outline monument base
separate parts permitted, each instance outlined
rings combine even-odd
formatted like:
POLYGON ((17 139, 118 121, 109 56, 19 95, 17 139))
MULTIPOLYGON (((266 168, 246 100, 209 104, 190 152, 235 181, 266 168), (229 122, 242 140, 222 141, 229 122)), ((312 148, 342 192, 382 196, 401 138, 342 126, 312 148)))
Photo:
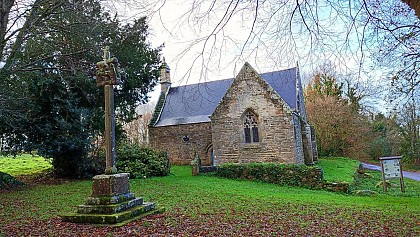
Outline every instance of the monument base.
POLYGON ((122 174, 104 175, 98 175, 93 177, 92 190, 92 195, 86 199, 85 204, 77 206, 77 213, 66 214, 61 216, 62 220, 67 222, 80 223, 102 224, 113 225, 122 225, 131 221, 153 214, 163 212, 164 208, 157 208, 153 202, 143 202, 143 198, 136 198, 134 194, 130 192, 129 175, 128 173, 120 173, 122 174))

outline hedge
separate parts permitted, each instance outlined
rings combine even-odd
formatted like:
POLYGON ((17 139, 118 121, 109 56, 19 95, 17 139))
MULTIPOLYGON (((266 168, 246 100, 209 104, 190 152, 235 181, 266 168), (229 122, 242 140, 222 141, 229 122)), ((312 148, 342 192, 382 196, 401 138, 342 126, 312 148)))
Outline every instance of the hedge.
POLYGON ((216 173, 216 176, 234 179, 243 179, 260 181, 282 185, 295 186, 314 188, 323 188, 324 182, 322 169, 318 167, 290 164, 262 163, 234 164, 228 163, 230 164, 222 164, 216 173))

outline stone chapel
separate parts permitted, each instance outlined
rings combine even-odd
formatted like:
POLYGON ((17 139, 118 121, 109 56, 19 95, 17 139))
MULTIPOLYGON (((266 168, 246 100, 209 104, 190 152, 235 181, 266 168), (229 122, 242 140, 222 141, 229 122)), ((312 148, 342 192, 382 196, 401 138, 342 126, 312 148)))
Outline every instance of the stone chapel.
POLYGON ((152 148, 166 151, 172 164, 189 164, 196 154, 200 157, 202 165, 217 165, 225 163, 271 162, 293 164, 312 164, 317 161, 317 154, 314 130, 309 123, 306 114, 304 98, 298 66, 294 68, 260 74, 253 69, 250 64, 245 63, 236 77, 231 79, 219 80, 174 87, 171 86, 170 71, 168 66, 164 61, 160 77, 161 93, 149 126, 149 143, 152 148))

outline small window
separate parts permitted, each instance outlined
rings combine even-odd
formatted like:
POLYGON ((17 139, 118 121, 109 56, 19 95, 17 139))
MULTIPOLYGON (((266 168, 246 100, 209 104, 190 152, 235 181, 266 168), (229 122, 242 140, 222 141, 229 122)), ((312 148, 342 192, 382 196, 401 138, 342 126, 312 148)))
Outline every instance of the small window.
POLYGON ((182 139, 184 143, 188 143, 190 140, 189 136, 187 135, 185 135, 182 139))
POLYGON ((257 119, 255 114, 250 111, 248 111, 245 113, 244 124, 244 131, 245 143, 258 143, 259 141, 259 137, 258 124, 257 119))

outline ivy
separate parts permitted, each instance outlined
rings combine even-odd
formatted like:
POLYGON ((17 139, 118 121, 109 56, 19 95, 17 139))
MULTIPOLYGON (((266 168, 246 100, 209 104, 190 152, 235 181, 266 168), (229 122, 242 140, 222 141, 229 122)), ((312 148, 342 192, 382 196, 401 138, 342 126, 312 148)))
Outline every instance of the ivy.
POLYGON ((235 179, 243 179, 259 181, 278 184, 280 185, 297 186, 312 188, 322 188, 324 183, 323 178, 322 169, 318 167, 313 167, 301 165, 291 164, 261 163, 237 164, 228 163, 230 164, 224 164, 219 167, 216 175, 221 177, 235 179))

